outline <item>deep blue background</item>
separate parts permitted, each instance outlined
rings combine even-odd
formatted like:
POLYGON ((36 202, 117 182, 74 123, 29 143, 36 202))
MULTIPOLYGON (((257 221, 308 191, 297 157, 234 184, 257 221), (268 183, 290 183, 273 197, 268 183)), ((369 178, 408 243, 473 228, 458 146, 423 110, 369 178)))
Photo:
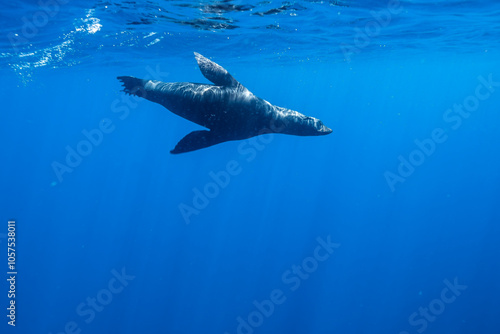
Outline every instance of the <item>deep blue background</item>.
MULTIPOLYGON (((0 137, 2 145, 1 184, 1 234, 6 232, 8 218, 17 220, 17 327, 12 330, 2 314, 2 333, 60 333, 73 320, 82 333, 237 333, 238 317, 247 318, 255 309, 253 302, 268 299, 274 289, 282 290, 286 298, 254 333, 497 333, 500 329, 499 211, 500 169, 500 86, 455 131, 442 118, 447 109, 475 94, 479 75, 500 82, 498 50, 449 43, 449 51, 424 47, 416 52, 398 44, 382 54, 369 48, 345 62, 338 45, 318 45, 318 59, 312 45, 307 52, 293 48, 289 53, 251 52, 243 32, 229 31, 231 38, 241 34, 228 51, 205 42, 193 43, 193 32, 204 38, 225 39, 225 33, 195 30, 192 26, 180 26, 176 39, 181 41, 184 30, 188 41, 176 49, 171 45, 148 49, 140 45, 125 47, 113 54, 79 44, 85 54, 95 52, 95 60, 70 52, 63 54, 64 62, 53 60, 45 66, 20 67, 23 59, 4 55, 1 89, 0 137), (128 116, 120 120, 117 106, 124 107, 117 75, 150 76, 148 69, 159 67, 162 81, 207 82, 198 69, 191 51, 197 51, 220 64, 253 93, 275 104, 319 118, 334 131, 326 137, 297 137, 274 134, 250 162, 237 148, 246 142, 230 142, 180 156, 168 153, 185 134, 201 128, 150 102, 134 100, 128 116), (417 147, 414 141, 428 139, 435 128, 444 128, 448 139, 392 192, 383 174, 398 171, 400 155, 407 158, 417 147), (202 190, 211 180, 210 173, 225 170, 228 161, 237 161, 241 170, 187 225, 179 209, 180 204, 192 205, 194 189, 202 190), (81 131, 95 129, 104 118, 112 120, 113 129, 72 172, 59 179, 53 169, 54 162, 65 163, 67 145, 74 149, 85 137, 81 131), (314 253, 318 239, 329 237, 341 246, 293 291, 281 278, 284 273, 314 253), (90 323, 76 313, 77 306, 107 288, 115 270, 135 277, 90 323), (424 329, 409 323, 410 315, 440 297, 447 279, 468 287, 424 329)), ((343 13, 355 17, 373 9, 369 4, 355 8, 342 7, 343 13)), ((2 279, 0 296, 3 314, 8 301, 6 281, 2 279)), ((273 32, 277 50, 281 47, 278 33, 273 32)), ((99 36, 99 32, 84 37, 90 42, 99 36)), ((5 249, 6 237, 0 234, 1 249, 5 249)), ((112 27, 118 31, 120 15, 112 27)), ((304 18, 308 10, 296 10, 304 18)))

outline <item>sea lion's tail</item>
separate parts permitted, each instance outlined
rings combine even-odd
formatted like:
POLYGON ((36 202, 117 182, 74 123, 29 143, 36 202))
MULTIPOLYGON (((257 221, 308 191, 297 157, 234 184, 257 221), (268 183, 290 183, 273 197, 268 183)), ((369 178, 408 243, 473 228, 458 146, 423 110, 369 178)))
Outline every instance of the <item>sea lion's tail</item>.
POLYGON ((145 97, 146 93, 145 88, 145 84, 148 80, 145 80, 129 76, 120 76, 116 78, 121 81, 123 85, 123 92, 124 92, 128 94, 137 96, 141 97, 145 97))

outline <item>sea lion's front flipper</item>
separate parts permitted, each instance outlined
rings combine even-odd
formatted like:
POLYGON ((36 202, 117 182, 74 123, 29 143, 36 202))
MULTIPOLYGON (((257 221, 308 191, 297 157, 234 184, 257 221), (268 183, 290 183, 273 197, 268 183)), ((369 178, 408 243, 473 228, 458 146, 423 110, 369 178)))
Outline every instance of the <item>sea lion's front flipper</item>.
POLYGON ((188 134, 178 142, 174 149, 169 152, 175 154, 184 153, 193 151, 211 146, 220 143, 227 141, 223 137, 217 134, 212 131, 204 130, 200 130, 198 131, 194 131, 188 134))
POLYGON ((210 60, 206 58, 200 54, 195 52, 195 57, 198 63, 200 69, 202 73, 206 78, 217 86, 221 86, 236 87, 240 85, 238 81, 231 76, 228 71, 221 66, 210 60))

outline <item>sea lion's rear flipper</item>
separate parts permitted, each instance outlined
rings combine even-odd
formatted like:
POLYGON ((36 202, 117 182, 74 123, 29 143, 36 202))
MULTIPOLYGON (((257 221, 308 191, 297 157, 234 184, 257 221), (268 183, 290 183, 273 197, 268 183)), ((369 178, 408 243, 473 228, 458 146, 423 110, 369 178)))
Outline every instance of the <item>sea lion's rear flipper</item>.
POLYGON ((123 86, 123 92, 124 92, 128 94, 137 96, 141 97, 145 97, 146 94, 145 89, 145 84, 149 81, 129 76, 120 76, 116 78, 121 81, 123 86))
POLYGON ((210 60, 200 54, 195 52, 195 57, 202 73, 206 78, 217 86, 221 86, 236 87, 240 85, 240 83, 230 75, 228 71, 221 66, 210 60))
POLYGON ((227 141, 226 139, 212 131, 204 130, 200 130, 198 131, 194 131, 188 134, 178 142, 174 149, 169 152, 175 154, 184 153, 193 151, 204 148, 227 141))

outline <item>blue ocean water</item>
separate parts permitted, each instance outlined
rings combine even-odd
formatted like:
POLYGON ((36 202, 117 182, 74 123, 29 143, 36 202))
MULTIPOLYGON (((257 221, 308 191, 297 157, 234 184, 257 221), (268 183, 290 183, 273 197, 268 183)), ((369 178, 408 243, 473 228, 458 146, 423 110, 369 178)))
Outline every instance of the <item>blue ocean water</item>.
POLYGON ((3 271, 0 287, 1 333, 245 333, 398 333, 500 333, 499 243, 500 131, 500 4, 496 1, 206 1, 91 1, 48 0, 36 2, 4 2, 0 5, 1 137, 2 142, 0 251, 3 271), (300 137, 277 134, 225 143, 190 153, 175 155, 168 153, 184 135, 201 127, 175 115, 159 105, 123 94, 117 76, 126 75, 168 81, 208 82, 200 72, 192 52, 198 52, 221 65, 254 94, 275 104, 319 118, 334 131, 326 137, 300 137), (8 266, 8 220, 15 221, 15 273, 8 266))

